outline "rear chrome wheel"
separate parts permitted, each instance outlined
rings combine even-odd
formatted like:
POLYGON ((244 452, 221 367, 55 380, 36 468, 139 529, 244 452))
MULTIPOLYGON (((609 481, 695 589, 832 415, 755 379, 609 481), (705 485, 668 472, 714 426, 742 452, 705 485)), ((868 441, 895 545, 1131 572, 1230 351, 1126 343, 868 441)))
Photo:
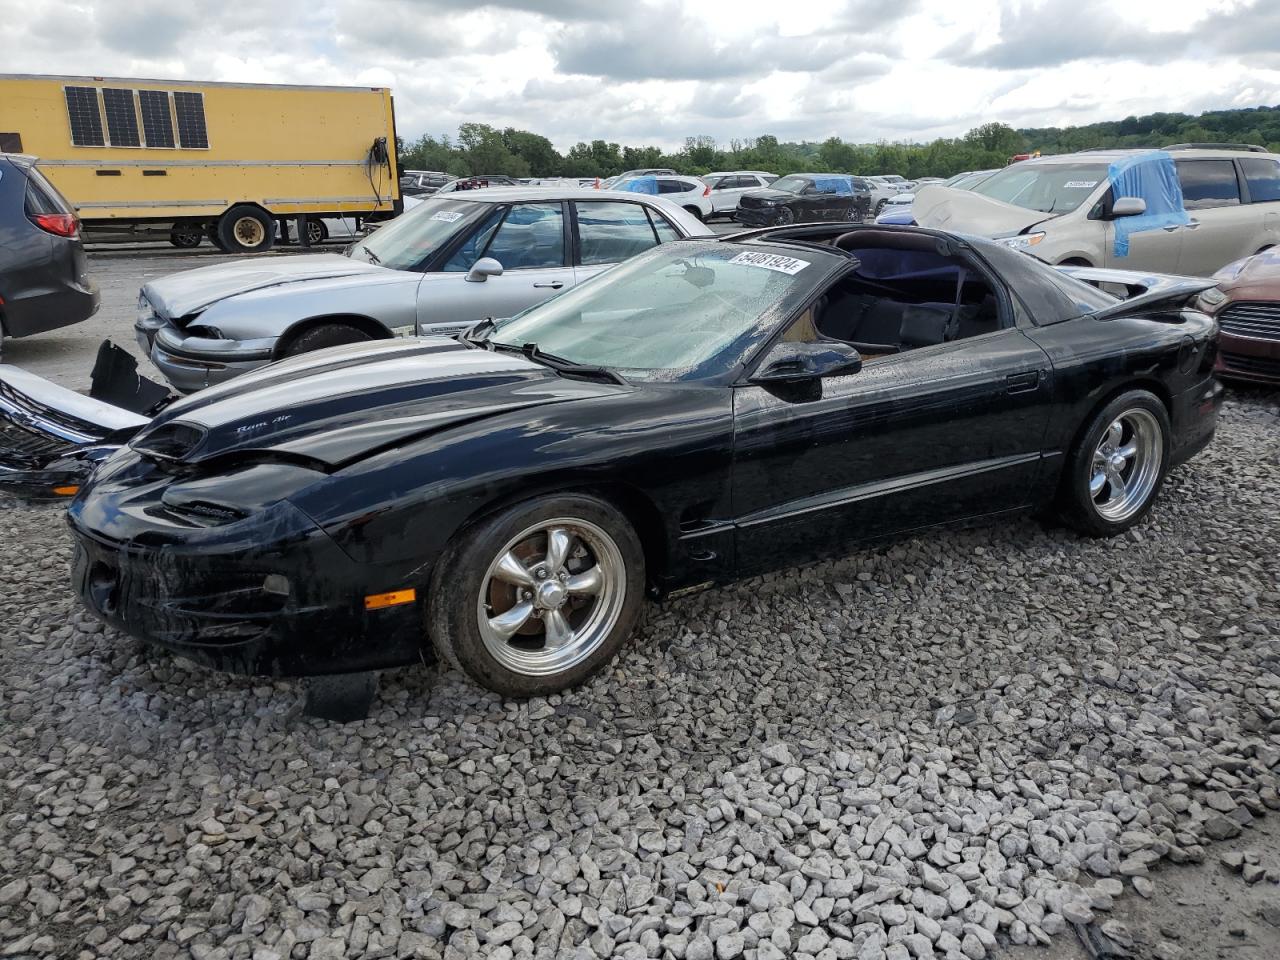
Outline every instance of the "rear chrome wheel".
POLYGON ((1100 516, 1111 522, 1123 522, 1143 507, 1149 499, 1161 475, 1163 456, 1162 431, 1151 411, 1137 408, 1126 412, 1111 422, 1094 450, 1089 487, 1094 508, 1100 516))
POLYGON ((1080 532, 1093 536, 1114 536, 1139 522, 1155 500, 1169 462, 1171 429, 1168 412, 1161 401, 1149 391, 1134 389, 1119 395, 1095 413, 1082 430, 1066 461, 1058 498, 1063 518, 1080 532))
POLYGON ((507 508, 458 532, 437 561, 430 585, 426 627, 441 658, 459 668, 484 687, 511 696, 545 695, 577 684, 608 663, 635 628, 643 606, 646 562, 638 537, 624 516, 609 503, 586 494, 547 495, 507 508))

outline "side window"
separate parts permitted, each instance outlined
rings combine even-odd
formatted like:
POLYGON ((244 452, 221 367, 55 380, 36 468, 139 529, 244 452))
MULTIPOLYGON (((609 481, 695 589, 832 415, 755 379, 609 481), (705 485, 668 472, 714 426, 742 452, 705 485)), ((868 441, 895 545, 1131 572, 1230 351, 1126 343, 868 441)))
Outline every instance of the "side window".
POLYGON ((1234 162, 1228 160, 1176 160, 1177 173, 1182 189, 1185 207, 1189 210, 1213 208, 1240 204, 1240 197, 1234 162))
POLYGON ((1242 158, 1240 162, 1246 181, 1251 202, 1263 202, 1280 201, 1280 161, 1263 158, 1242 158))
POLYGON ((642 205, 615 201, 577 201, 576 205, 580 263, 587 265, 617 263, 650 248, 658 242, 655 229, 642 205))
POLYGON ((686 192, 686 188, 678 181, 667 179, 658 179, 658 194, 672 194, 686 192))
POLYGON ((517 204, 512 206, 484 254, 499 261, 506 270, 561 267, 565 265, 562 205, 558 202, 517 204))
POLYGON ((467 272, 478 258, 479 259, 502 220, 504 209, 498 206, 478 224, 471 235, 450 258, 442 268, 444 272, 467 272))
POLYGON ((650 219, 658 237, 659 243, 664 243, 679 239, 681 235, 667 219, 655 210, 649 210, 648 212, 650 219))

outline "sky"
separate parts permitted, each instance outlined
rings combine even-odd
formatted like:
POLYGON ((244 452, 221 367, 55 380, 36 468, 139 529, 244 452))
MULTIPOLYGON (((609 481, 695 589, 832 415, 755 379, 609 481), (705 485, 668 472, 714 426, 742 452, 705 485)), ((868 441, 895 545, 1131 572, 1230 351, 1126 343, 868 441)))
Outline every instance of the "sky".
POLYGON ((712 136, 721 144, 770 132, 781 140, 920 141, 955 135, 994 120, 1018 127, 1075 125, 1136 114, 1280 104, 1280 0, 965 0, 771 0, 703 0, 682 3, 663 0, 225 0, 0 0, 4 38, 0 72, 259 82, 390 86, 395 94, 399 135, 410 141, 422 133, 451 134, 466 120, 546 134, 560 150, 595 137, 632 145, 680 146, 686 136, 712 136))

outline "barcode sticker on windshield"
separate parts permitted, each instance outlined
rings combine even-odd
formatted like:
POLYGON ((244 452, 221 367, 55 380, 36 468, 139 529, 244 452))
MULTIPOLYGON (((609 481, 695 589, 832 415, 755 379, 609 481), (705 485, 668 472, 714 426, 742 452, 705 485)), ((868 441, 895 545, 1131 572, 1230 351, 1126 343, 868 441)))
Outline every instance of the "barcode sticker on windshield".
POLYGON ((1095 187, 1098 181, 1096 179, 1091 181, 1069 181, 1064 184, 1064 188, 1071 189, 1087 189, 1095 187))
POLYGON ((432 220, 452 223, 462 218, 463 214, 458 212, 441 211, 434 214, 429 218, 432 220))
POLYGON ((738 263, 759 267, 791 275, 795 275, 808 266, 810 262, 782 255, 753 252, 744 252, 733 257, 729 262, 738 263))

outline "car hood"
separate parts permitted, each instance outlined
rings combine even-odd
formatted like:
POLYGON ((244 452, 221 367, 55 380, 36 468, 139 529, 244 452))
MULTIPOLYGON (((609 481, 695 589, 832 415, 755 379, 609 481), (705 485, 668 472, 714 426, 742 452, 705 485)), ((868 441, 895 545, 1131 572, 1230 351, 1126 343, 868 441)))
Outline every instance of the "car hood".
POLYGON ((317 351, 261 369, 179 401, 166 408, 130 445, 157 460, 193 464, 256 458, 293 460, 335 469, 392 446, 465 422, 555 403, 615 395, 627 387, 566 378, 518 354, 470 348, 447 338, 415 338, 359 344, 317 351))
POLYGON ((1227 265, 1213 275, 1221 290, 1234 300, 1260 300, 1265 301, 1280 300, 1280 248, 1273 248, 1227 265))
POLYGON ((236 295, 272 287, 315 280, 358 276, 385 278, 399 276, 399 272, 364 261, 336 254, 319 254, 249 259, 203 267, 166 276, 147 283, 141 290, 160 317, 175 319, 198 313, 212 304, 236 295))
POLYGON ((1041 211, 1029 210, 969 191, 928 184, 916 191, 912 204, 915 220, 922 227, 988 237, 1002 237, 1019 233, 1052 217, 1041 211))
POLYGON ((764 201, 788 201, 797 199, 799 195, 788 191, 769 189, 758 189, 748 191, 742 196, 764 201))

